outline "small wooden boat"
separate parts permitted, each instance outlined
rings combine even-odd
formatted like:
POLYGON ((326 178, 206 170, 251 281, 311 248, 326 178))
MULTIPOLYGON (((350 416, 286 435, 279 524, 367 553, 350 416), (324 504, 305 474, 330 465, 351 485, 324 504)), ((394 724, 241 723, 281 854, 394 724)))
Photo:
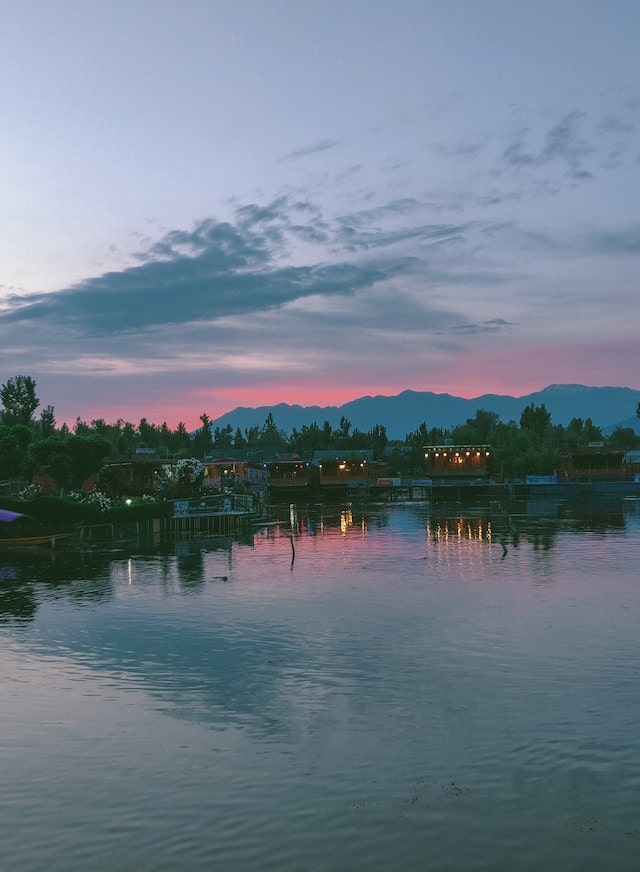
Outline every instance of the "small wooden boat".
POLYGON ((30 546, 49 545, 54 548, 57 541, 73 537, 73 533, 56 533, 52 534, 29 537, 0 537, 0 548, 13 547, 30 546))
POLYGON ((0 509, 0 549, 5 548, 37 546, 49 546, 54 549, 57 541, 73 537, 73 532, 63 532, 47 533, 33 530, 33 535, 23 535, 30 532, 28 528, 31 518, 24 514, 0 509))

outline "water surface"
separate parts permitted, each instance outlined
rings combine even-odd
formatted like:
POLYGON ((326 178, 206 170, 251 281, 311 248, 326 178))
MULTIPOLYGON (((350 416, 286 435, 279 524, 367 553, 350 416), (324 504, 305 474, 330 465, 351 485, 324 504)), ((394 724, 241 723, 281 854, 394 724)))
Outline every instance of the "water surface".
POLYGON ((137 547, 95 552, 0 554, 0 709, 2 713, 0 823, 4 868, 27 870, 145 869, 314 870, 366 869, 493 870, 627 870, 640 868, 639 595, 640 503, 618 497, 574 504, 552 500, 506 505, 421 505, 276 507, 276 523, 244 539, 178 543, 168 549, 137 547))

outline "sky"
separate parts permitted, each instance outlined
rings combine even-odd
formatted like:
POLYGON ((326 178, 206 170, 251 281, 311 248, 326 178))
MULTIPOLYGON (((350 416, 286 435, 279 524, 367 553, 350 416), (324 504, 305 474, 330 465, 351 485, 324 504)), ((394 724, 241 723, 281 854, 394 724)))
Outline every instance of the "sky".
POLYGON ((214 418, 236 407, 272 404, 338 405, 361 396, 424 390, 472 398, 488 392, 520 396, 555 383, 640 387, 640 60, 640 4, 635 0, 339 0, 109 0, 5 0, 0 38, 0 383, 19 373, 33 377, 41 406, 53 405, 58 424, 100 418, 198 426, 202 412, 214 418))

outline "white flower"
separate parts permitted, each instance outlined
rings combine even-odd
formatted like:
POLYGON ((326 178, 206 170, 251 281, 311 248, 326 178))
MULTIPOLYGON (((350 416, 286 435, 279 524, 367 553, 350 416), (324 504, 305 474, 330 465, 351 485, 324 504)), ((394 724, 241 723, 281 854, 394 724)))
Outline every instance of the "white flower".
POLYGON ((110 498, 105 494, 97 490, 91 490, 82 501, 87 504, 96 506, 101 512, 107 512, 111 507, 112 503, 110 498))
POLYGON ((24 501, 32 499, 38 496, 42 493, 41 487, 36 484, 32 483, 23 487, 18 493, 18 497, 24 501))
POLYGON ((178 461, 174 472, 176 480, 184 484, 195 484, 203 476, 205 468, 203 464, 195 458, 185 458, 178 461))

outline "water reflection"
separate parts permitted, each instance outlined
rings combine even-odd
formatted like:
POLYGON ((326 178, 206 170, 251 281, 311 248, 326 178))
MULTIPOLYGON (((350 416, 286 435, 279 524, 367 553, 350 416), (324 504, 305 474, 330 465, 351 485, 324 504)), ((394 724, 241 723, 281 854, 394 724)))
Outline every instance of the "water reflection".
POLYGON ((41 601, 66 598, 78 604, 106 602, 113 596, 113 589, 109 574, 111 559, 107 554, 88 554, 78 551, 48 552, 36 548, 0 554, 0 621, 22 623, 32 621, 41 601))
POLYGON ((290 530, 297 535, 306 536, 321 535, 338 528, 344 537, 354 528, 362 534, 366 534, 368 526, 367 513, 361 508, 356 511, 351 503, 337 505, 318 505, 311 507, 304 507, 291 504, 288 510, 288 521, 290 530))
MULTIPOLYGON (((599 495, 583 499, 559 499, 552 497, 495 503, 413 503, 392 506, 345 503, 304 506, 290 505, 266 527, 242 538, 216 537, 153 546, 148 543, 137 543, 130 553, 173 561, 180 589, 191 595, 202 593, 209 581, 230 579, 234 547, 253 547, 262 539, 274 541, 293 534, 294 539, 339 536, 334 543, 355 536, 362 538, 375 531, 401 532, 426 531, 427 542, 442 549, 452 547, 495 546, 502 557, 526 543, 538 551, 552 551, 561 533, 617 533, 640 527, 640 499, 599 495), (206 555, 226 554, 226 567, 213 573, 208 566, 206 555)), ((78 604, 107 602, 113 595, 110 567, 123 559, 123 551, 116 549, 110 552, 72 551, 51 552, 33 549, 17 552, 0 554, 0 621, 25 624, 34 619, 40 600, 67 597, 78 604)))
POLYGON ((543 868, 562 855, 564 868, 634 868, 638 838, 630 836, 640 811, 635 764, 638 758, 637 587, 638 502, 620 501, 603 504, 550 503, 537 512, 526 502, 497 505, 460 503, 286 507, 281 517, 246 539, 178 542, 154 550, 136 543, 128 553, 1 556, 0 564, 0 638, 6 649, 1 702, 10 724, 2 819, 10 833, 10 868, 42 869, 42 858, 56 854, 52 868, 79 869, 96 866, 77 846, 100 844, 100 855, 149 868, 312 869, 467 868, 469 840, 480 840, 476 869, 543 868), (588 822, 610 820, 599 836, 588 822), (296 542, 296 561, 290 568, 290 538, 296 542))

